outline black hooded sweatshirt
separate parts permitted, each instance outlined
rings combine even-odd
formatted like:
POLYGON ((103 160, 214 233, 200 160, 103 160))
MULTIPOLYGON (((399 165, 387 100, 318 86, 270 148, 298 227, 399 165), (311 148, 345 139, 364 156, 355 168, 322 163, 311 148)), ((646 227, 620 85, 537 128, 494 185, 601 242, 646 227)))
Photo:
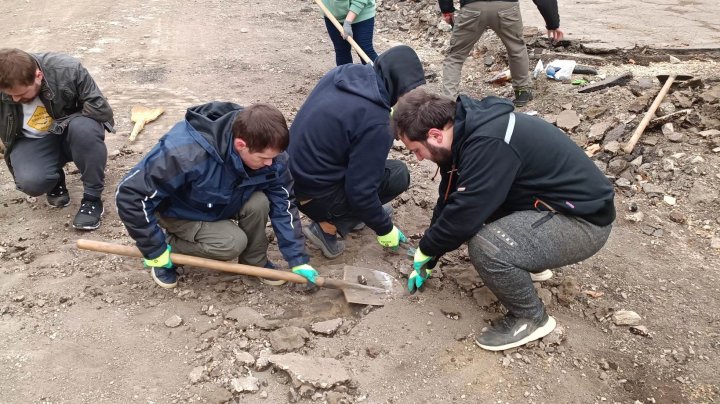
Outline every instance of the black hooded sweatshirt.
MULTIPOLYGON (((494 212, 511 212, 536 209, 535 204, 538 198, 560 213, 580 217, 598 226, 610 225, 615 218, 614 191, 612 184, 579 147, 560 130, 539 118, 520 113, 514 113, 512 103, 505 99, 490 96, 479 101, 460 95, 457 105, 453 131, 452 154, 452 165, 440 167, 442 178, 439 188, 439 197, 430 226, 419 243, 419 248, 427 255, 436 257, 455 249, 478 233, 494 212)), ((548 210, 541 205, 540 210, 548 210)))
POLYGON ((319 81, 299 111, 290 129, 290 142, 288 150, 290 157, 290 170, 295 181, 295 191, 299 200, 325 197, 342 186, 353 210, 358 217, 379 235, 388 234, 392 229, 392 220, 383 210, 378 194, 388 153, 393 143, 393 136, 389 127, 391 107, 396 103, 399 96, 425 83, 422 65, 416 53, 405 45, 394 47, 381 54, 375 61, 374 68, 368 65, 348 64, 334 68, 319 81))

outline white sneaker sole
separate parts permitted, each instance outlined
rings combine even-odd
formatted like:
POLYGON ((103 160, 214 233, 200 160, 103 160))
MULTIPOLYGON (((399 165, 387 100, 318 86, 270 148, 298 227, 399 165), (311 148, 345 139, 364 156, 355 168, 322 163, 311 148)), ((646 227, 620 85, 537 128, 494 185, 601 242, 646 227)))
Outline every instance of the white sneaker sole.
POLYGON ((155 275, 154 271, 151 268, 150 272, 153 279, 156 283, 159 286, 166 289, 171 289, 176 287, 177 285, 177 280, 176 282, 171 284, 165 283, 158 279, 155 275))
POLYGON ((548 320, 545 325, 537 329, 532 333, 526 337, 518 341, 511 343, 499 346, 488 346, 481 344, 476 340, 475 341, 476 345, 483 349, 491 351, 500 351, 509 349, 524 345, 532 341, 542 338, 547 335, 555 329, 556 325, 556 321, 552 316, 548 316, 548 320))
POLYGON ((281 286, 287 283, 287 281, 283 280, 273 280, 260 277, 258 277, 261 283, 271 286, 281 286))
POLYGON ((95 230, 99 228, 102 222, 102 217, 104 213, 104 207, 103 210, 100 214, 100 219, 96 225, 94 226, 76 226, 75 224, 71 225, 74 226, 72 227, 78 230, 95 230))
POLYGON ((551 270, 547 270, 537 273, 530 273, 531 279, 534 282, 540 282, 548 280, 552 278, 554 274, 551 270))

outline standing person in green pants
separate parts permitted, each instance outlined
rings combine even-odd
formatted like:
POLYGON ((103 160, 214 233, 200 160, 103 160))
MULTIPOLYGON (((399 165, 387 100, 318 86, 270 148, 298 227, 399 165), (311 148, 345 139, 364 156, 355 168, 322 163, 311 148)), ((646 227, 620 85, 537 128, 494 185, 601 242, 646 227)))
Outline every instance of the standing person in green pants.
POLYGON ((350 35, 373 62, 378 56, 373 46, 373 42, 374 26, 376 10, 376 4, 375 0, 323 0, 324 4, 336 19, 343 24, 343 33, 341 34, 332 23, 329 18, 324 17, 325 24, 329 35, 334 47, 337 66, 353 63, 351 50, 351 46, 345 39, 350 35))

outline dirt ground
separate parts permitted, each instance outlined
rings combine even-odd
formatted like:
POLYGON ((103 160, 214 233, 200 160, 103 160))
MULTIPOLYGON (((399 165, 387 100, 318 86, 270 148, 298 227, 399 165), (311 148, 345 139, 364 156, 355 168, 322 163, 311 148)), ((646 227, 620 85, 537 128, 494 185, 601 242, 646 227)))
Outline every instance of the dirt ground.
MULTIPOLYGON (((132 245, 112 206, 116 183, 192 105, 211 100, 273 103, 291 119, 319 78, 334 65, 333 53, 316 6, 310 1, 181 1, 163 0, 110 2, 29 0, 2 4, 0 43, 33 51, 61 51, 80 57, 114 107, 118 133, 106 136, 109 154, 103 226, 87 234, 70 227, 82 189, 76 167, 66 166, 72 203, 57 211, 15 190, 6 166, 0 168, 0 403, 232 402, 427 403, 443 402, 544 403, 708 403, 720 401, 720 280, 720 78, 714 51, 662 52, 647 46, 629 49, 588 45, 602 38, 550 45, 530 26, 526 31, 532 60, 572 59, 597 69, 600 75, 574 75, 592 82, 630 71, 634 77, 626 84, 583 95, 573 84, 537 78, 536 99, 521 111, 535 113, 565 129, 616 184, 618 218, 606 248, 589 260, 556 270, 553 279, 536 286, 560 328, 542 341, 498 354, 476 348, 472 337, 502 312, 468 261, 466 248, 447 255, 424 293, 412 296, 401 293, 382 307, 349 306, 335 290, 308 292, 290 286, 268 287, 251 278, 186 267, 178 288, 168 292, 156 286, 139 260, 77 250, 75 243, 80 237, 132 245), (630 156, 620 151, 660 88, 654 74, 669 72, 693 74, 698 80, 675 87, 660 109, 673 126, 651 125, 630 156), (166 113, 129 144, 131 106, 165 107, 166 113), (623 309, 638 314, 637 326, 622 325, 623 309), (337 319, 328 336, 318 332, 318 322, 337 319)), ((401 41, 414 47, 422 57, 431 90, 438 90, 444 48, 450 36, 431 2, 379 1, 376 45, 379 51, 401 41)), ((416 241, 428 223, 437 194, 432 163, 419 163, 398 145, 390 156, 404 160, 411 169, 412 187, 394 202, 396 224, 416 241)), ((343 263, 389 272, 401 286, 411 261, 402 254, 383 252, 368 229, 350 235, 346 253, 336 260, 326 260, 314 249, 311 262, 323 275, 340 276, 343 263)), ((486 34, 464 67, 462 89, 471 96, 511 95, 509 86, 491 86, 484 82, 507 66, 504 51, 495 36, 486 34)), ((270 258, 282 261, 274 244, 270 258)))

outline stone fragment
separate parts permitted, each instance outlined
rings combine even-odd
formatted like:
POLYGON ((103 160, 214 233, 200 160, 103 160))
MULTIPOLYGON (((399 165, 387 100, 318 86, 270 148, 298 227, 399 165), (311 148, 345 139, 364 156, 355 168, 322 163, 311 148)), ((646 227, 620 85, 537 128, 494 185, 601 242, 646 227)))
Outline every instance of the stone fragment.
POLYGON ((205 376, 205 370, 203 366, 200 366, 193 368, 188 377, 191 383, 192 384, 196 384, 203 380, 205 376))
POLYGON ((252 376, 247 376, 245 377, 233 378, 230 383, 233 391, 241 393, 242 392, 257 392, 259 389, 259 380, 252 376))
POLYGON ((555 304, 553 304, 552 293, 550 290, 543 288, 536 288, 538 296, 546 307, 551 307, 555 304))
POLYGON ((311 328, 313 332, 320 334, 329 335, 333 335, 337 330, 343 323, 343 318, 337 318, 330 320, 324 321, 312 324, 311 328))
POLYGON ((695 181, 689 193, 688 197, 688 201, 691 205, 695 205, 700 204, 709 205, 713 203, 718 197, 718 191, 712 187, 705 185, 705 183, 700 181, 695 181))
POLYGON ((576 297, 579 292, 579 288, 577 280, 572 276, 566 276, 558 287, 557 297, 559 302, 563 304, 568 305, 574 302, 576 297))
POLYGON ((676 143, 680 143, 684 141, 686 136, 682 133, 678 132, 674 132, 667 135, 667 139, 671 142, 676 143))
POLYGON ((662 102, 658 107, 656 111, 656 116, 662 116, 671 114, 677 110, 672 102, 662 102))
POLYGON ((225 316, 226 319, 232 320, 236 320, 236 326, 241 329, 249 328, 255 326, 263 325, 266 321, 264 317, 259 313, 251 308, 247 307, 237 307, 228 312, 225 316))
POLYGON ((716 249, 720 249, 720 237, 712 237, 710 243, 711 248, 716 249))
POLYGON ((560 345, 565 338, 565 334, 563 326, 558 325, 553 331, 542 339, 543 343, 549 346, 552 345, 560 345))
POLYGON ((572 130, 580 124, 580 120, 576 112, 572 110, 564 110, 557 115, 556 125, 560 128, 568 131, 572 130))
POLYGON ((636 212, 634 213, 626 214, 625 219, 631 222, 638 223, 643 221, 644 217, 644 213, 642 212, 636 212))
POLYGON ((604 138, 604 142, 609 142, 613 141, 618 140, 625 134, 625 130, 627 125, 625 123, 621 123, 614 127, 610 130, 606 132, 604 138))
POLYGON ((667 204, 673 206, 676 204, 676 198, 672 196, 668 195, 666 195, 663 197, 663 201, 667 204))
POLYGON ((664 194, 664 188, 659 185, 658 185, 651 183, 646 183, 642 185, 643 192, 647 193, 648 194, 664 194))
POLYGON ((338 385, 350 382, 350 376, 342 363, 335 359, 331 358, 324 358, 308 357, 295 353, 281 355, 271 355, 269 359, 271 363, 280 369, 286 371, 293 381, 294 385, 299 386, 304 384, 308 384, 316 388, 328 389, 338 385))
POLYGON ((675 161, 671 159, 665 157, 662 161, 662 167, 663 171, 667 172, 671 172, 675 170, 675 161))
POLYGON ((629 167, 629 163, 625 159, 621 158, 616 158, 611 160, 607 167, 608 174, 617 175, 619 174, 629 167))
POLYGON ((650 335, 648 330, 646 326, 638 325, 636 326, 631 326, 629 329, 631 333, 642 336, 647 337, 650 335))
POLYGON ((380 347, 375 345, 371 345, 371 346, 366 347, 366 355, 371 358, 375 358, 380 355, 381 351, 380 347))
POLYGON ((640 324, 641 318, 638 314, 632 311, 626 310, 620 310, 612 314, 612 319, 615 325, 620 326, 635 326, 640 324))
POLYGON ((291 351, 303 347, 306 341, 310 336, 304 328, 289 326, 271 332, 268 336, 273 349, 277 352, 282 352, 291 351))
POLYGON ((669 214, 669 216, 670 220, 677 223, 682 224, 686 223, 687 219, 687 218, 683 213, 675 211, 674 211, 669 214))
POLYGON ((633 186, 632 185, 631 181, 625 178, 618 178, 615 183, 616 186, 623 189, 629 189, 633 186))
POLYGON ((600 140, 602 139, 612 123, 612 121, 603 121, 594 124, 590 127, 588 137, 591 140, 600 140))
POLYGON ((245 351, 241 351, 237 353, 235 357, 237 362, 241 364, 247 366, 251 366, 255 363, 255 359, 251 353, 245 351))
POLYGON ((440 308, 441 313, 447 317, 453 319, 459 319, 461 315, 460 308, 453 304, 446 304, 440 308))
POLYGON ((613 140, 604 145, 603 148, 606 152, 613 154, 617 154, 619 150, 620 150, 622 146, 621 145, 618 141, 613 140))
POLYGON ((182 318, 177 315, 174 315, 166 319, 164 323, 167 327, 171 328, 175 328, 181 325, 183 321, 182 318))
POLYGON ((674 133, 674 127, 673 123, 668 122, 663 125, 662 126, 661 130, 663 134, 663 135, 668 136, 674 133))
POLYGON ((614 76, 606 79, 594 84, 582 87, 578 92, 581 93, 588 93, 598 91, 610 87, 622 85, 627 84, 631 80, 633 76, 631 72, 627 72, 618 76, 614 76))
POLYGON ((481 307, 490 307, 493 303, 497 302, 497 298, 490 289, 485 286, 478 288, 473 290, 473 297, 477 303, 481 307))
POLYGON ((255 370, 259 371, 263 371, 267 369, 270 365, 270 363, 269 358, 272 354, 271 350, 267 349, 262 349, 264 350, 261 350, 255 362, 255 370))

